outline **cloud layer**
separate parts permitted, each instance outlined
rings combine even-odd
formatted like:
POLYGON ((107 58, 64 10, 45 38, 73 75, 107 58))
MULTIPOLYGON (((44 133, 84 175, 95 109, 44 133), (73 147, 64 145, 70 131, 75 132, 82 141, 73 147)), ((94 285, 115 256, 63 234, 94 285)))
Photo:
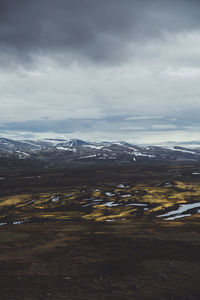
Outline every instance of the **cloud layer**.
POLYGON ((104 0, 100 1, 86 0, 40 0, 1 0, 0 6, 0 109, 2 113, 0 117, 0 131, 2 135, 17 133, 63 135, 101 139, 108 138, 123 139, 136 142, 151 142, 166 141, 172 138, 176 141, 197 139, 200 126, 198 114, 200 107, 199 95, 200 65, 199 55, 200 51, 200 2, 195 0, 188 1, 140 0, 104 0))
POLYGON ((174 32, 178 33, 183 31, 199 29, 200 23, 200 17, 199 2, 194 0, 189 1, 185 0, 170 1, 158 0, 123 0, 104 0, 100 1, 86 0, 61 0, 57 1, 51 0, 12 0, 2 0, 0 4, 0 34, 1 48, 2 52, 6 51, 5 55, 10 55, 23 62, 34 59, 34 55, 50 53, 51 55, 62 54, 69 55, 69 59, 73 57, 84 57, 90 60, 108 63, 118 63, 127 59, 131 47, 135 48, 135 53, 140 52, 141 44, 153 39, 160 39, 165 38, 166 34, 174 32))

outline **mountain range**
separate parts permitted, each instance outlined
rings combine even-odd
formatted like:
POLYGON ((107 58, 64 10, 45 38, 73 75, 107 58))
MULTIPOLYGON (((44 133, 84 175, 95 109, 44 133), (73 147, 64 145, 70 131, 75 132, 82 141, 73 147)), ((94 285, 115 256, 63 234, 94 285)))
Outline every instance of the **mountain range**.
POLYGON ((85 162, 130 162, 134 163, 143 162, 169 162, 200 161, 200 148, 196 148, 194 149, 177 146, 170 147, 148 146, 139 146, 124 142, 87 142, 77 139, 66 140, 60 139, 27 140, 18 141, 5 138, 0 138, 0 157, 13 158, 27 160, 36 160, 50 163, 54 163, 85 162))

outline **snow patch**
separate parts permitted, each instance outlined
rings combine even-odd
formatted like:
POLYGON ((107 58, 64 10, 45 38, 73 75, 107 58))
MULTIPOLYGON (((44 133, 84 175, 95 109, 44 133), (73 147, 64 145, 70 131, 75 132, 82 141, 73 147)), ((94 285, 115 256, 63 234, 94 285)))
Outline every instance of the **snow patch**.
POLYGON ((183 215, 178 215, 173 217, 165 218, 165 220, 169 220, 167 221, 172 220, 173 220, 177 219, 191 216, 191 214, 187 214, 183 215))
POLYGON ((160 218, 176 215, 177 214, 185 213, 184 212, 194 208, 200 207, 200 203, 194 203, 192 204, 184 204, 180 205, 178 209, 177 210, 171 211, 162 215, 156 216, 160 218))
POLYGON ((106 202, 108 203, 103 204, 108 207, 113 207, 121 205, 113 202, 106 202))
POLYGON ((110 192, 106 192, 105 195, 110 196, 108 197, 115 196, 115 194, 110 192))
POLYGON ((142 207, 147 206, 147 204, 139 203, 130 203, 132 204, 128 204, 124 206, 141 206, 142 207))
POLYGON ((92 205, 94 204, 92 203, 88 203, 90 204, 86 204, 81 207, 93 206, 92 205))
POLYGON ((56 149, 66 151, 75 152, 78 151, 74 148, 70 148, 64 147, 58 146, 60 147, 56 147, 56 149))
POLYGON ((124 184, 120 184, 116 187, 119 188, 123 188, 127 189, 131 187, 127 185, 125 186, 124 184))
POLYGON ((186 153, 198 155, 196 152, 188 150, 182 149, 176 149, 173 147, 168 147, 164 149, 168 149, 173 151, 186 153))
POLYGON ((100 146, 90 145, 84 145, 85 148, 97 149, 98 150, 102 149, 104 146, 100 146))
POLYGON ((52 196, 51 199, 52 202, 56 202, 60 200, 60 198, 56 196, 52 196))
POLYGON ((70 197, 74 195, 74 193, 70 193, 72 194, 65 195, 65 197, 70 197))
POLYGON ((0 227, 1 226, 7 225, 7 223, 0 223, 0 227))
POLYGON ((83 159, 92 158, 96 157, 96 154, 92 155, 85 156, 78 158, 79 159, 83 159))
POLYGON ((18 225, 29 222, 29 220, 23 220, 21 221, 15 221, 11 224, 15 225, 18 225))
POLYGON ((120 196, 123 198, 130 197, 133 195, 129 194, 125 194, 120 196))
POLYGON ((97 199, 93 200, 93 202, 102 202, 104 200, 102 199, 97 199))

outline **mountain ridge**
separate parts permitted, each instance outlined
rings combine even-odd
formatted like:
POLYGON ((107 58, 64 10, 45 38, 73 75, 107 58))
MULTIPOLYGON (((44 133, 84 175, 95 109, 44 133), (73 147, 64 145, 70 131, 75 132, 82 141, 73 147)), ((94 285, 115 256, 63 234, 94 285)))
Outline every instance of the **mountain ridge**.
POLYGON ((69 139, 71 140, 56 139, 26 140, 17 141, 12 139, 4 138, 0 138, 0 157, 14 157, 18 159, 31 159, 57 163, 62 162, 95 162, 99 161, 110 162, 130 162, 134 163, 139 162, 185 161, 200 161, 200 148, 187 148, 179 146, 168 147, 154 146, 155 145, 147 146, 140 146, 129 143, 123 141, 119 142, 88 142, 78 139, 69 139))

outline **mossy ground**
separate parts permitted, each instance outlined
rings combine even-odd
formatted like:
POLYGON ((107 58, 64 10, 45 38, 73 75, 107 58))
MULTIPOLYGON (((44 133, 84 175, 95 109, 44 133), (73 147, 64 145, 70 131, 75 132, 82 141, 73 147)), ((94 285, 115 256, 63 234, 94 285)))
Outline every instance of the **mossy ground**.
MULTIPOLYGON (((200 192, 199 179, 192 176, 192 172, 200 170, 198 166, 169 167, 151 170, 143 166, 140 170, 126 167, 120 170, 119 166, 110 173, 106 170, 96 170, 83 180, 78 177, 74 178, 65 186, 65 175, 60 186, 48 184, 43 186, 42 181, 34 187, 32 185, 13 189, 5 186, 1 188, 0 209, 0 223, 7 223, 0 227, 0 300, 44 300, 77 299, 84 300, 169 299, 187 300, 200 298, 200 287, 199 283, 200 273, 200 230, 198 209, 191 210, 191 216, 173 221, 167 221, 157 216, 161 214, 176 209, 181 204, 200 202, 200 192), (93 177, 101 172, 101 177, 93 177), (144 206, 134 206, 135 202, 144 206), (124 184, 123 189, 117 186, 124 184)), ((50 179, 55 175, 50 174, 50 179)))

